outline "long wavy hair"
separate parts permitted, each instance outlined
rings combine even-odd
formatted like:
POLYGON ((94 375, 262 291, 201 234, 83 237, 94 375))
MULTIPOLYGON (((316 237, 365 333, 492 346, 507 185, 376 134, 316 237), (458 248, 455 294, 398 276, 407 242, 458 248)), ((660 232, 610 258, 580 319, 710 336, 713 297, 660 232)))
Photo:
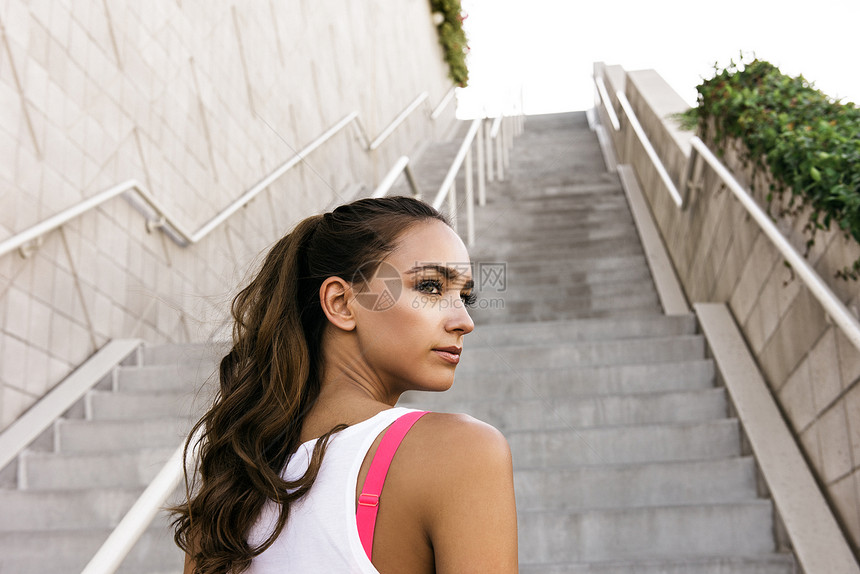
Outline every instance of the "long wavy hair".
POLYGON ((196 470, 186 478, 187 501, 172 508, 175 543, 193 558, 195 574, 237 574, 247 569, 252 559, 272 544, 287 523, 291 504, 309 491, 318 473, 329 439, 345 425, 333 428, 316 442, 307 472, 296 481, 286 481, 280 476, 291 454, 298 448, 303 421, 319 396, 323 374, 322 337, 328 321, 321 308, 319 292, 323 280, 334 275, 352 283, 361 291, 360 278, 371 277, 380 261, 396 247, 399 236, 414 224, 433 219, 448 223, 438 211, 423 202, 406 196, 375 199, 362 199, 339 207, 329 213, 307 217, 270 249, 256 277, 234 298, 231 309, 234 322, 232 348, 219 364, 220 388, 211 407, 195 425, 185 445, 185 457, 193 456, 196 470), (267 499, 281 505, 275 529, 263 543, 254 547, 248 543, 248 535, 267 499))

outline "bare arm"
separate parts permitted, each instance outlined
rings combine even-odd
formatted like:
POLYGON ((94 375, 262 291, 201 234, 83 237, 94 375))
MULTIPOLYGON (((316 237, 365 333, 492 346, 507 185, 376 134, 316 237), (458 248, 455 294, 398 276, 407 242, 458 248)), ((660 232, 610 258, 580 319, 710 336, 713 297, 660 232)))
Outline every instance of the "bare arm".
POLYGON ((455 421, 449 421, 439 436, 442 451, 435 456, 437 471, 432 474, 427 501, 428 532, 432 543, 437 574, 513 574, 518 572, 517 525, 510 447, 501 433, 494 428, 469 417, 459 416, 455 421))

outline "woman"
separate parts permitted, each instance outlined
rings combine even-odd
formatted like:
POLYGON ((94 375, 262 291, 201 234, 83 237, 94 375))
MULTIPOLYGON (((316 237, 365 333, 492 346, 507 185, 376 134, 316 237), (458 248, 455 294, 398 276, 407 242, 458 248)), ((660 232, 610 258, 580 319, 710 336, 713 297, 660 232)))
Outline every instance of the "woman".
POLYGON ((204 433, 199 443, 187 445, 199 456, 199 482, 187 504, 175 508, 176 543, 187 552, 185 573, 355 572, 366 573, 512 573, 517 571, 516 516, 509 445, 496 429, 465 415, 429 413, 423 416, 395 406, 401 393, 410 390, 443 391, 451 387, 464 338, 474 327, 465 306, 475 301, 468 254, 460 238, 434 208, 409 197, 360 200, 302 221, 270 250, 256 278, 233 300, 234 345, 220 365, 220 393, 210 411, 197 423, 204 433), (378 450, 395 453, 377 499, 361 489, 380 478, 377 450, 388 425, 398 426, 408 418, 414 421, 398 446, 378 450), (368 523, 367 506, 379 513, 368 523))

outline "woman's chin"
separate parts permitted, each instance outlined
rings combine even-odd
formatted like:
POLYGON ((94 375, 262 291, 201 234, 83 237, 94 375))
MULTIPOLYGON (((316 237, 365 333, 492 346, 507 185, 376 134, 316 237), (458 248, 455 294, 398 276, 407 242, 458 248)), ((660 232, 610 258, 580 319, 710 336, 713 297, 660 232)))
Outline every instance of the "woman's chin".
POLYGON ((439 378, 427 381, 423 381, 413 390, 428 392, 443 392, 448 390, 453 386, 454 380, 453 373, 450 377, 444 378, 439 378))

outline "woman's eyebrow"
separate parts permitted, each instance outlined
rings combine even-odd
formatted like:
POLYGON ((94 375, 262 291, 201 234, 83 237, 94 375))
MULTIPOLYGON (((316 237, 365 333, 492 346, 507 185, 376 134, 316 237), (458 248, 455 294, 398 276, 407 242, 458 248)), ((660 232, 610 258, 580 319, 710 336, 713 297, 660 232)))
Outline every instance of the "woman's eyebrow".
MULTIPOLYGON (((435 271, 444 277, 448 280, 456 279, 464 275, 460 272, 457 269, 437 264, 425 264, 427 265, 416 266, 408 270, 407 274, 412 275, 429 271, 435 271)), ((474 287, 474 279, 469 279, 464 283, 464 288, 469 289, 474 287)))

